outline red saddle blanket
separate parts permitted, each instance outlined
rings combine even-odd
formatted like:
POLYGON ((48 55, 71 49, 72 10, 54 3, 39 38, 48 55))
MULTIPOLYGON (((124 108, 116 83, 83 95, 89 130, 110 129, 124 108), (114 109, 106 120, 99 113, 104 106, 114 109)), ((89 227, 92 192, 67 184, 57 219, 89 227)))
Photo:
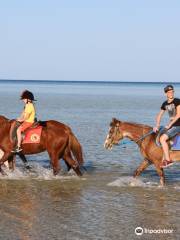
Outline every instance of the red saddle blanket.
POLYGON ((24 134, 25 134, 25 135, 23 139, 22 144, 29 143, 40 143, 41 136, 42 130, 42 126, 38 126, 36 127, 27 129, 24 134))

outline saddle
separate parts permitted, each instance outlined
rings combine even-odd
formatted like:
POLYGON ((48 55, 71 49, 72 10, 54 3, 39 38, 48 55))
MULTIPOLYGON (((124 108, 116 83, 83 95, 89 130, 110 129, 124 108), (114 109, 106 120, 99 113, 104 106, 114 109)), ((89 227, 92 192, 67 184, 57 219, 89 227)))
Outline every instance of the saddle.
MULTIPOLYGON (((25 130, 22 134, 22 144, 29 143, 39 143, 40 141, 42 129, 42 126, 41 121, 36 121, 38 122, 34 122, 32 126, 25 130)), ((11 124, 10 133, 10 137, 11 141, 15 144, 17 143, 17 129, 21 124, 20 122, 14 121, 11 124)))
MULTIPOLYGON (((172 138, 168 140, 169 146, 171 151, 179 151, 180 149, 180 133, 179 133, 172 138)), ((160 147, 161 147, 161 144, 159 140, 160 140, 160 136, 166 132, 166 129, 164 127, 160 127, 160 130, 157 136, 156 137, 156 145, 160 147)))
POLYGON ((172 139, 172 143, 170 140, 171 146, 171 150, 176 151, 180 150, 180 134, 178 134, 172 139))

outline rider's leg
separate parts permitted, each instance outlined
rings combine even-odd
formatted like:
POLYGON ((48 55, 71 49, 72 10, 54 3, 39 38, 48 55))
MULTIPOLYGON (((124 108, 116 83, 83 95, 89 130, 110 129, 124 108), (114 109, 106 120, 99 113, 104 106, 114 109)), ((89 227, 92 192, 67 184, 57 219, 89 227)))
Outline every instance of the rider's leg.
POLYGON ((21 132, 22 134, 22 127, 20 126, 17 130, 17 147, 20 148, 22 139, 21 132))
POLYGON ((162 146, 164 155, 164 159, 168 161, 170 161, 169 148, 167 141, 169 139, 168 135, 164 134, 160 137, 160 142, 162 146))
POLYGON ((33 123, 25 122, 23 122, 19 128, 17 130, 17 148, 18 146, 17 151, 21 150, 22 135, 22 131, 23 132, 28 129, 28 128, 32 126, 33 123))

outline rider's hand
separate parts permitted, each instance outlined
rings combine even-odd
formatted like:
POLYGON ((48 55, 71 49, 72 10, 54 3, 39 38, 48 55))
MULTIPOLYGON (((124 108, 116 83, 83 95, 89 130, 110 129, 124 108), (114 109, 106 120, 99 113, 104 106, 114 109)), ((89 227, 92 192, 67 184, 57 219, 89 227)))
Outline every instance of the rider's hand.
POLYGON ((153 130, 155 133, 159 131, 159 128, 155 126, 153 129, 153 130))
POLYGON ((18 118, 17 117, 16 121, 21 122, 22 122, 22 119, 18 118))

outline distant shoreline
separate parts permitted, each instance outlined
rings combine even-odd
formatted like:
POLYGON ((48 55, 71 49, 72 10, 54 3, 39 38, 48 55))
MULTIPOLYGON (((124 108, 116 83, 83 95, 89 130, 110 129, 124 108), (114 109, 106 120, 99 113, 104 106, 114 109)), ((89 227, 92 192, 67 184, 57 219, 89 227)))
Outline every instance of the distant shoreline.
POLYGON ((72 80, 22 80, 4 79, 0 79, 0 83, 39 83, 60 84, 69 84, 67 83, 74 84, 156 84, 180 84, 180 82, 167 82, 169 81, 163 82, 156 82, 150 81, 146 82, 138 81, 96 81, 72 80))

